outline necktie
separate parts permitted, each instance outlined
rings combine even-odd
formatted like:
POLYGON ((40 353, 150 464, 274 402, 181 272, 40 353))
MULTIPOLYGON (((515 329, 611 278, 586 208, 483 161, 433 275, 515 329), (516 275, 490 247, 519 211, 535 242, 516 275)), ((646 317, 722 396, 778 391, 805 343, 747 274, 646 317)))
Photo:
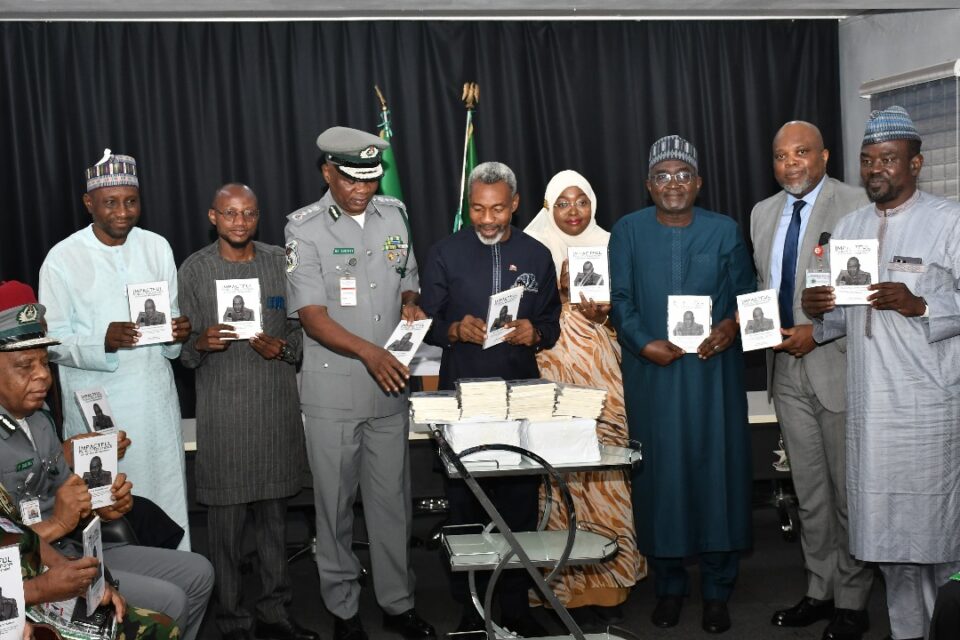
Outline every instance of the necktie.
POLYGON ((801 224, 801 211, 806 204, 805 200, 796 200, 793 205, 793 214, 787 230, 782 253, 781 276, 778 298, 781 320, 781 327, 790 328, 794 326, 793 305, 795 286, 795 276, 797 265, 797 254, 800 228, 801 224))

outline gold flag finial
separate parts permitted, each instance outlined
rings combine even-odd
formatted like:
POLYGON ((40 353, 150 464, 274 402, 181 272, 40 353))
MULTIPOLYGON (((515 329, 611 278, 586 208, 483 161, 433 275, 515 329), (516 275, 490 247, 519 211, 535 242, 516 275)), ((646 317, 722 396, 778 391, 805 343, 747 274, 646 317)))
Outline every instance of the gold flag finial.
POLYGON ((464 83, 463 89, 462 100, 468 110, 474 110, 479 101, 480 92, 478 83, 473 82, 464 83))
POLYGON ((375 85, 374 88, 377 96, 381 104, 381 111, 387 111, 388 107, 385 98, 378 85, 375 85))

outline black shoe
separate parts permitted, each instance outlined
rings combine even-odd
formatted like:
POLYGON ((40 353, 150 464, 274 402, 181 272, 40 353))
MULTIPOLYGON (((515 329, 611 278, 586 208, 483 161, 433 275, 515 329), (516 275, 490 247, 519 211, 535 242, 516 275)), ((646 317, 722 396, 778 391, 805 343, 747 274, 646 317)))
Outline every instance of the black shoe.
POLYGON ((702 628, 709 633, 722 633, 730 629, 731 623, 729 614, 726 602, 718 600, 706 600, 703 605, 702 628))
POLYGON ((347 619, 335 618, 333 640, 368 640, 368 637, 362 626, 359 614, 357 614, 352 617, 347 619))
POLYGON ((592 606, 583 606, 574 608, 568 609, 569 614, 584 633, 601 633, 606 630, 606 625, 594 611, 592 606))
POLYGON ((396 615, 383 613, 383 628, 400 633, 403 637, 411 640, 435 637, 436 633, 434 627, 420 617, 417 613, 415 609, 412 608, 404 612, 396 615))
POLYGON ((222 640, 253 640, 253 636, 249 629, 239 628, 223 633, 222 634, 222 640))
POLYGON ((533 616, 531 613, 526 613, 518 617, 504 617, 500 626, 505 628, 524 638, 534 638, 543 637, 551 635, 533 616))
POLYGON ((823 640, 861 640, 862 636, 869 628, 869 617, 866 610, 855 610, 836 608, 834 616, 826 628, 822 636, 823 640))
POLYGON ((255 626, 254 637, 265 640, 320 640, 319 634, 311 630, 304 628, 291 619, 287 618, 274 623, 268 623, 258 620, 255 626))
POLYGON ((625 618, 622 605, 604 606, 593 605, 590 608, 603 623, 607 625, 614 625, 621 624, 625 618))
POLYGON ((464 606, 460 622, 454 633, 468 633, 485 631, 485 622, 483 618, 477 611, 475 607, 471 605, 464 606))
POLYGON ((683 600, 682 596, 664 596, 659 598, 656 606, 651 616, 651 620, 654 625, 661 628, 669 628, 677 625, 679 621, 683 600))
POLYGON ((834 614, 834 600, 818 600, 804 596, 794 607, 774 612, 771 622, 773 625, 785 627, 804 627, 821 620, 830 619, 834 614))

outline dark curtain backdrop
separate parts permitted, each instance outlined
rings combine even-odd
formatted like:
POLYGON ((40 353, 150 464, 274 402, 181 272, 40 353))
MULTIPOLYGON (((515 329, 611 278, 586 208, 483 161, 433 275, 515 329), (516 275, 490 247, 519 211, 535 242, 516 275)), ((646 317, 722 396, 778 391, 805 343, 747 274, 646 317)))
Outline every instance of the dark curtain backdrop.
POLYGON ((282 245, 285 214, 319 198, 324 188, 317 166, 316 135, 330 125, 345 125, 375 131, 379 108, 372 86, 378 82, 392 107, 396 154, 411 220, 417 257, 449 231, 457 202, 465 109, 459 99, 464 81, 478 81, 482 93, 475 121, 479 160, 501 160, 518 173, 522 204, 515 222, 524 226, 540 208, 547 180, 560 169, 575 168, 591 181, 598 197, 597 218, 603 226, 649 203, 644 186, 649 145, 662 134, 679 133, 697 145, 704 182, 700 205, 732 215, 746 230, 751 205, 776 190, 770 165, 770 140, 782 122, 800 117, 819 124, 830 149, 832 174, 838 178, 842 169, 837 21, 584 21, 458 22, 436 21, 213 23, 0 23, 0 201, 4 205, 0 276, 34 283, 47 250, 90 220, 81 203, 84 169, 100 159, 104 147, 135 156, 140 164, 143 204, 142 226, 167 237, 179 262, 212 239, 205 214, 215 187, 226 181, 245 181, 259 193, 263 213, 259 239, 282 245))

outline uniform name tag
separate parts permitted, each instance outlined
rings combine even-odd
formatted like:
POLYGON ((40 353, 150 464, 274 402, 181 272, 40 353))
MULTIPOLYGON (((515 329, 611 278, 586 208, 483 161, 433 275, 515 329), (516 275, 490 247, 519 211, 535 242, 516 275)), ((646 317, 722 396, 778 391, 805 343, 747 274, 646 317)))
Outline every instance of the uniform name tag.
POLYGON ((343 307, 348 307, 357 306, 357 288, 356 279, 352 277, 342 277, 340 280, 340 305, 343 307))
POLYGON ((333 255, 350 255, 355 253, 354 248, 337 247, 333 249, 333 255))
POLYGON ((17 464, 16 469, 17 472, 32 468, 34 461, 31 457, 31 459, 27 459, 22 461, 17 464))

